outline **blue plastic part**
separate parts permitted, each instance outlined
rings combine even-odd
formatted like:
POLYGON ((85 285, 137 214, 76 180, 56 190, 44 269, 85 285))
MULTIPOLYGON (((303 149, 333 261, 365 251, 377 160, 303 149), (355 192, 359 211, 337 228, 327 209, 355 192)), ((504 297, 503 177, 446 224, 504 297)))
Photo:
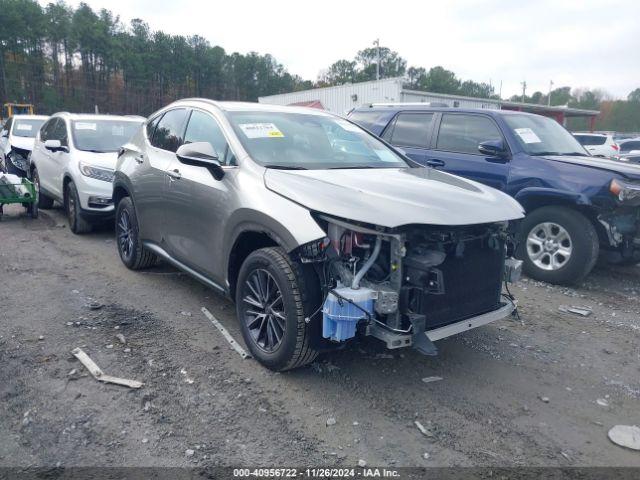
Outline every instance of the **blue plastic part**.
POLYGON ((355 336, 357 322, 368 317, 363 311, 367 311, 373 317, 374 299, 374 292, 369 289, 363 288, 356 290, 349 288, 341 288, 335 290, 339 295, 352 300, 354 304, 340 298, 332 293, 329 293, 323 307, 323 337, 339 342, 346 340, 355 336))

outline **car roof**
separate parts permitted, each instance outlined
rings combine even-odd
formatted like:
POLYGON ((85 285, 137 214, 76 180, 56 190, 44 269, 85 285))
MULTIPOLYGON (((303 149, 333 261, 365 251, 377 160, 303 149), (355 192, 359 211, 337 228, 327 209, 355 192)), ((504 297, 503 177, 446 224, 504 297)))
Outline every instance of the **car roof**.
POLYGON ((97 114, 80 114, 65 112, 58 112, 51 116, 68 118, 70 120, 83 120, 87 121, 108 120, 117 120, 124 121, 141 122, 145 121, 145 118, 141 116, 125 115, 97 114))
POLYGON ((171 107, 182 106, 212 106, 216 107, 225 112, 251 111, 260 112, 266 112, 297 113, 330 116, 334 116, 332 113, 314 108, 295 106, 286 106, 253 102, 217 101, 204 98, 188 98, 174 102, 161 110, 171 107))
POLYGON ((436 112, 445 112, 468 113, 486 114, 498 116, 499 115, 517 115, 540 116, 533 113, 512 110, 508 110, 480 108, 465 108, 453 107, 431 106, 428 103, 423 105, 414 103, 409 103, 405 105, 399 104, 382 105, 362 106, 354 108, 352 112, 378 112, 382 113, 387 112, 414 111, 427 110, 436 112))

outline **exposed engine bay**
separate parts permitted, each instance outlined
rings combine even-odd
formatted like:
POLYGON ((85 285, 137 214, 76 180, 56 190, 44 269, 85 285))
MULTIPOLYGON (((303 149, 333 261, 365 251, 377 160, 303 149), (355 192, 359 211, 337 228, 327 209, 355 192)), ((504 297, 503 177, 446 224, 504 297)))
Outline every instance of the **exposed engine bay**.
POLYGON ((322 321, 323 337, 333 342, 342 342, 355 336, 357 331, 374 336, 386 342, 389 349, 412 345, 424 354, 435 354, 436 350, 429 337, 428 332, 508 307, 515 309, 512 296, 502 294, 503 281, 515 281, 520 272, 521 262, 507 256, 515 249, 507 222, 462 226, 412 225, 395 229, 360 225, 321 215, 318 220, 324 223, 327 238, 298 248, 300 261, 314 264, 323 288, 322 321))

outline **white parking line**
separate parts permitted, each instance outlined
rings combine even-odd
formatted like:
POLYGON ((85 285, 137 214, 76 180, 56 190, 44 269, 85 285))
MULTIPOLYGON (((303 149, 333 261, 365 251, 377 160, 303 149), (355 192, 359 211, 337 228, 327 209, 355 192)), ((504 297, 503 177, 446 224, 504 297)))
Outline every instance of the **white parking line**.
POLYGON ((251 358, 251 355, 246 352, 234 339, 231 335, 219 321, 204 307, 200 308, 204 314, 223 335, 229 343, 240 355, 244 359, 251 358))

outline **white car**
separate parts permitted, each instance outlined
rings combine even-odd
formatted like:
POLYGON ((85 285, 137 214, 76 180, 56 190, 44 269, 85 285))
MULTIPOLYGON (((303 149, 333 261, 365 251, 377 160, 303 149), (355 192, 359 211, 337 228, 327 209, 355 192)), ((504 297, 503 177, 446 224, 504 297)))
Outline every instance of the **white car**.
POLYGON ((89 232, 93 223, 101 223, 113 217, 114 209, 112 198, 112 182, 119 149, 141 126, 144 121, 142 117, 59 113, 52 116, 42 127, 37 135, 31 156, 30 173, 39 193, 39 208, 51 208, 55 200, 63 204, 67 214, 71 231, 77 234, 89 232))
POLYGON ((611 157, 619 153, 619 147, 611 134, 585 133, 573 133, 573 135, 584 147, 591 155, 602 157, 611 157))
POLYGON ((26 177, 28 172, 28 158, 33 147, 36 134, 42 125, 48 118, 47 116, 29 115, 15 115, 10 117, 0 131, 0 171, 5 171, 22 177, 26 177))

